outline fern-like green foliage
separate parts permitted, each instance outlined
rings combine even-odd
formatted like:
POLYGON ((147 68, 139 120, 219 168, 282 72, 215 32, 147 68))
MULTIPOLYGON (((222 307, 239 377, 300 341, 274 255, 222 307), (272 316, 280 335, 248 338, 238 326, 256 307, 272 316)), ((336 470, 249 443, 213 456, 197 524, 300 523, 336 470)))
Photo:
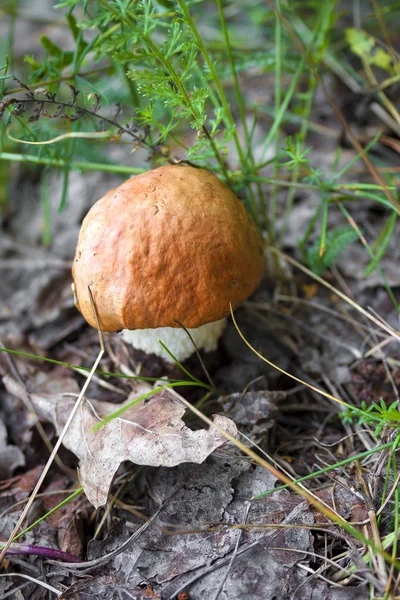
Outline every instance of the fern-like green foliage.
POLYGON ((321 255, 321 247, 319 241, 316 241, 307 251, 307 259, 309 267, 315 274, 320 275, 324 273, 329 267, 333 265, 340 253, 344 251, 347 246, 357 240, 358 236, 357 232, 350 226, 346 226, 342 227, 338 227, 327 232, 324 251, 321 255))
MULTIPOLYGON (((207 163, 218 171, 223 168, 226 143, 232 138, 234 127, 220 98, 214 94, 211 100, 212 75, 200 51, 199 45, 187 16, 182 10, 179 2, 168 3, 174 10, 166 10, 157 2, 146 0, 134 2, 118 0, 106 1, 101 0, 89 6, 79 26, 83 30, 97 30, 98 34, 92 46, 96 59, 111 58, 115 64, 126 65, 126 74, 133 85, 139 102, 133 109, 135 117, 140 125, 146 127, 149 143, 160 144, 172 141, 181 146, 187 159, 200 163, 207 163), (180 136, 174 133, 194 129, 197 135, 187 146, 180 136)), ((62 3, 62 7, 75 8, 80 3, 73 0, 62 3)), ((185 2, 190 8, 191 3, 185 2)))
MULTIPOLYGON (((142 166, 181 162, 212 170, 236 192, 271 245, 284 238, 297 186, 320 191, 321 202, 299 247, 304 261, 317 273, 322 274, 357 234, 349 228, 328 231, 333 196, 337 200, 364 198, 377 202, 400 214, 398 207, 387 195, 389 187, 366 184, 340 184, 342 177, 353 164, 354 160, 338 173, 335 159, 330 171, 315 164, 308 135, 313 96, 318 87, 314 72, 323 70, 322 57, 328 56, 337 15, 338 0, 264 3, 216 0, 212 3, 199 0, 63 0, 54 7, 65 10, 60 14, 74 41, 73 51, 55 42, 51 32, 41 38, 42 52, 25 58, 31 74, 21 73, 17 94, 5 80, 10 76, 7 63, 0 78, 0 91, 8 87, 4 98, 0 98, 0 115, 10 127, 0 141, 9 160, 32 160, 37 164, 62 167, 63 189, 62 207, 67 194, 69 170, 75 166, 130 174, 129 151, 144 150, 142 166), (130 144, 125 165, 110 164, 109 146, 113 143, 130 144), (18 155, 10 140, 33 143, 24 155, 18 155), (319 243, 308 249, 309 241, 320 223, 319 243), (105 131, 111 135, 104 144, 90 134, 105 131), (280 148, 288 124, 297 130, 280 148), (280 185, 290 188, 286 200, 281 201, 278 191, 280 185), (90 143, 77 139, 74 133, 89 133, 90 143), (254 83, 261 75, 262 83, 258 93, 254 83), (283 222, 282 232, 277 231, 277 224, 283 222), (41 145, 56 138, 56 143, 41 145)), ((360 30, 340 31, 340 38, 346 36, 349 51, 367 58, 371 69, 383 64, 379 41, 360 30)), ((377 269, 391 238, 397 217, 392 215, 371 249, 371 262, 365 274, 377 269)), ((365 153, 379 141, 377 136, 366 146, 365 153)), ((389 75, 398 71, 393 56, 389 75)))

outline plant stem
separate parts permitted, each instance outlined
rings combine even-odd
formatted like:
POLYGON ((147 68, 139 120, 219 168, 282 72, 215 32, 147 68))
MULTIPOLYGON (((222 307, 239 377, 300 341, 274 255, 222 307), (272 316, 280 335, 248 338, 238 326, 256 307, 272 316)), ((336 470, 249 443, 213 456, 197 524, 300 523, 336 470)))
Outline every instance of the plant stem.
MULTIPOLYGON (((280 20, 278 17, 278 12, 280 9, 280 0, 276 0, 276 7, 277 11, 275 15, 275 64, 274 97, 274 115, 275 121, 278 117, 281 101, 281 83, 282 67, 281 63, 282 37, 282 32, 280 20)), ((270 198, 269 207, 269 218, 272 223, 275 224, 277 215, 278 186, 274 185, 270 198)), ((280 127, 278 126, 276 133, 274 151, 276 157, 278 157, 280 146, 280 127)), ((279 176, 280 169, 278 159, 276 160, 274 166, 273 175, 276 180, 279 176)), ((272 230, 271 243, 275 243, 275 228, 272 230)))
MULTIPOLYGON (((68 74, 51 79, 40 82, 40 87, 46 87, 53 84, 73 79, 74 74, 68 74)), ((76 73, 75 75, 79 75, 83 78, 87 76, 102 72, 108 70, 115 70, 115 67, 112 65, 106 65, 80 73, 76 73)), ((25 88, 21 87, 17 87, 5 91, 4 94, 6 96, 14 94, 25 91, 25 88)), ((27 87, 33 90, 39 86, 38 82, 33 84, 28 84, 27 87)))
POLYGON ((58 158, 48 158, 25 154, 21 154, 5 152, 0 152, 0 160, 15 162, 29 162, 35 164, 49 166, 57 168, 64 168, 69 166, 73 169, 85 171, 101 171, 105 172, 130 175, 143 173, 146 169, 102 163, 92 163, 81 161, 71 161, 58 158))
MULTIPOLYGON (((186 105, 192 111, 193 118, 197 119, 199 116, 194 109, 190 99, 179 77, 169 60, 167 60, 157 46, 147 35, 143 35, 143 39, 171 75, 173 81, 181 93, 182 98, 186 105)), ((230 179, 226 167, 226 165, 219 152, 206 126, 202 125, 202 130, 208 141, 212 149, 216 159, 224 175, 229 182, 230 179)))
MULTIPOLYGON (((242 93, 240 87, 227 25, 222 6, 222 0, 217 0, 217 4, 220 18, 221 26, 226 46, 234 84, 236 98, 245 139, 247 152, 245 157, 241 157, 242 168, 245 180, 249 165, 253 174, 255 171, 255 163, 249 131, 247 124, 245 106, 242 93)), ((257 205, 252 188, 249 185, 249 191, 251 198, 251 202, 253 217, 259 225, 259 218, 260 208, 264 215, 266 223, 268 225, 268 217, 265 213, 265 203, 261 185, 259 182, 256 184, 259 198, 259 208, 257 205)))
POLYGON ((226 119, 233 131, 233 136, 239 157, 240 157, 241 163, 245 165, 245 155, 239 141, 234 120, 224 91, 220 80, 214 65, 202 39, 186 4, 184 0, 177 0, 196 41, 198 47, 201 52, 208 67, 218 92, 225 114, 226 119))

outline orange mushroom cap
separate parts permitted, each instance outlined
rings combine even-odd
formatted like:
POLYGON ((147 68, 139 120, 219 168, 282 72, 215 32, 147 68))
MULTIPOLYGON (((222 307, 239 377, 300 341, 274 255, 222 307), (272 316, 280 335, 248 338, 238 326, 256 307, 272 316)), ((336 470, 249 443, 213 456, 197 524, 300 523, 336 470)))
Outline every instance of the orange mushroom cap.
POLYGON ((167 327, 179 327, 177 320, 189 329, 223 318, 230 312, 230 302, 234 309, 249 296, 259 284, 264 271, 263 243, 255 226, 240 201, 218 178, 208 171, 188 166, 173 165, 161 167, 131 178, 96 202, 85 217, 80 233, 72 270, 78 309, 92 326, 96 327, 88 286, 92 293, 101 328, 105 331, 167 327))

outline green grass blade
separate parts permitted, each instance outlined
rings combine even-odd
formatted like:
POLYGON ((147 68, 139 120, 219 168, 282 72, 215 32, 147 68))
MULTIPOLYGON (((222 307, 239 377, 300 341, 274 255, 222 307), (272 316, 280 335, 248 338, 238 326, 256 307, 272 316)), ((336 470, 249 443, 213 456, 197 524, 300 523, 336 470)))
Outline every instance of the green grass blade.
POLYGON ((397 219, 397 213, 393 212, 387 220, 385 225, 379 235, 376 241, 371 249, 374 258, 367 266, 364 272, 364 276, 367 277, 376 269, 380 261, 385 253, 393 233, 397 219))

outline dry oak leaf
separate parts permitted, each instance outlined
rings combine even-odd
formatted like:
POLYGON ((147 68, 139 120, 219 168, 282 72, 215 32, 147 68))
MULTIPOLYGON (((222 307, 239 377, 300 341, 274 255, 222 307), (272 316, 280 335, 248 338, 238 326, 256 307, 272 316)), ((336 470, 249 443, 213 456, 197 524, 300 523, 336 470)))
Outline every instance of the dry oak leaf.
MULTIPOLYGON (((127 409, 123 416, 115 419, 96 431, 90 431, 100 420, 123 406, 96 400, 86 400, 75 417, 64 438, 63 445, 75 454, 80 460, 80 478, 81 484, 90 502, 97 507, 105 504, 114 475, 122 462, 128 460, 138 465, 159 466, 172 467, 185 462, 202 463, 213 451, 227 440, 212 427, 195 431, 187 428, 182 418, 187 408, 166 388, 153 396, 127 409)), ((76 399, 70 395, 31 394, 31 401, 39 415, 51 421, 55 427, 58 434, 62 431, 76 399)), ((237 429, 233 421, 224 416, 214 415, 214 424, 232 436, 236 435, 237 429)), ((23 388, 12 377, 6 376, 2 380, 8 392, 19 397, 23 392, 23 388)), ((141 383, 129 396, 124 404, 129 404, 138 396, 151 389, 149 385, 141 383)), ((79 392, 76 382, 71 379, 64 379, 66 392, 73 396, 79 392)))

